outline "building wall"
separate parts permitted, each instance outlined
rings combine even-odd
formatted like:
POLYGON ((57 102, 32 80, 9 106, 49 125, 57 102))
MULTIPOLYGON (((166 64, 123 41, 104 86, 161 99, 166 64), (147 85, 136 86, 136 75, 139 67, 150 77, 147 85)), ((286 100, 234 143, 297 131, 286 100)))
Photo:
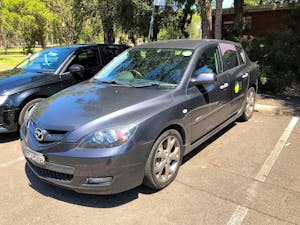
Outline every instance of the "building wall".
MULTIPOLYGON (((249 12, 245 12, 245 18, 249 25, 250 31, 249 29, 249 34, 255 36, 259 36, 264 32, 267 30, 282 29, 286 28, 285 18, 291 11, 291 9, 283 9, 279 10, 261 11, 249 12)), ((223 25, 223 29, 230 29, 233 27, 234 19, 234 14, 225 13, 222 17, 223 25)), ((213 25, 214 23, 214 15, 213 17, 213 25)))

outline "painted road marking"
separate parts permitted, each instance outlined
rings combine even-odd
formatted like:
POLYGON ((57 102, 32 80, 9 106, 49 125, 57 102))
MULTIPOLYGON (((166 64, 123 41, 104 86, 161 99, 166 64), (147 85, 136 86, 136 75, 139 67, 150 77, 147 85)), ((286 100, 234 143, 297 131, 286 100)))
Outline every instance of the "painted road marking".
MULTIPOLYGON (((256 175, 255 180, 262 182, 264 182, 266 178, 269 174, 276 161, 284 147, 299 119, 298 117, 293 117, 285 130, 272 151, 262 166, 258 174, 256 175)), ((228 222, 227 225, 241 225, 243 222, 248 212, 248 208, 238 205, 228 222)), ((256 191, 257 183, 254 183, 256 184, 250 186, 247 190, 247 200, 251 203, 257 193, 256 191)))
POLYGON ((238 206, 235 211, 233 216, 230 219, 227 224, 227 225, 231 225, 242 224, 242 223, 248 212, 248 208, 246 208, 242 206, 238 206))
POLYGON ((261 169, 255 178, 255 179, 259 181, 264 182, 266 178, 269 174, 277 159, 284 147, 289 137, 297 123, 299 118, 295 117, 294 116, 288 126, 283 133, 272 152, 271 152, 269 156, 264 163, 261 169))
POLYGON ((0 168, 2 168, 12 165, 16 163, 24 160, 25 159, 22 155, 22 157, 20 157, 16 159, 9 161, 5 163, 0 164, 0 168))

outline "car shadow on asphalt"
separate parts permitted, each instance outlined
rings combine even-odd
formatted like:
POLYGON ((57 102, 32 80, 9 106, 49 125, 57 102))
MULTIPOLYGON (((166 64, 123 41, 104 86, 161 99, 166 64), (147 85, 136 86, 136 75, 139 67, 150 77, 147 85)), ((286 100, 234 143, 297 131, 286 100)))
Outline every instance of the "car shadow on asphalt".
POLYGON ((0 134, 0 143, 6 143, 18 140, 19 138, 19 133, 15 132, 17 133, 2 134, 0 134))
MULTIPOLYGON (((26 163, 25 168, 25 172, 30 182, 29 186, 44 196, 53 198, 67 203, 79 205, 88 207, 103 208, 111 208, 119 206, 130 202, 139 198, 139 194, 154 194, 159 192, 148 188, 142 185, 128 191, 117 194, 111 195, 95 195, 83 194, 75 192, 71 190, 63 189, 47 183, 38 179, 33 173, 30 169, 26 163)), ((188 154, 183 158, 183 164, 187 162, 196 155, 200 152, 206 147, 224 134, 231 129, 237 124, 233 123, 228 126, 209 139, 204 143, 188 154)))

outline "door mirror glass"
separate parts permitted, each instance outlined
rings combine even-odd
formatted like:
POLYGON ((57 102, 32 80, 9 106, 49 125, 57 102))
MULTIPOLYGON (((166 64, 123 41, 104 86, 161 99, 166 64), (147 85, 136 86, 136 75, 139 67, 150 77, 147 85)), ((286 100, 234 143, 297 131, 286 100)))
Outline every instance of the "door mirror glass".
POLYGON ((209 73, 202 73, 198 75, 194 75, 190 82, 193 85, 208 84, 212 84, 216 82, 217 78, 215 73, 211 72, 209 73))

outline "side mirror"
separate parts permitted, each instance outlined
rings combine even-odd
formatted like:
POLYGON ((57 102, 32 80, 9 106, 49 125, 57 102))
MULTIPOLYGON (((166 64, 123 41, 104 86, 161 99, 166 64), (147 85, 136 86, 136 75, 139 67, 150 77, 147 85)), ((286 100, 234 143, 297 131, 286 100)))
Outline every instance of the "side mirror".
POLYGON ((82 78, 84 77, 84 67, 82 65, 76 64, 74 64, 69 67, 69 72, 74 76, 76 76, 82 78))
POLYGON ((212 84, 216 82, 217 80, 216 74, 214 73, 200 73, 200 74, 196 76, 190 80, 190 84, 194 85, 207 84, 212 84))

